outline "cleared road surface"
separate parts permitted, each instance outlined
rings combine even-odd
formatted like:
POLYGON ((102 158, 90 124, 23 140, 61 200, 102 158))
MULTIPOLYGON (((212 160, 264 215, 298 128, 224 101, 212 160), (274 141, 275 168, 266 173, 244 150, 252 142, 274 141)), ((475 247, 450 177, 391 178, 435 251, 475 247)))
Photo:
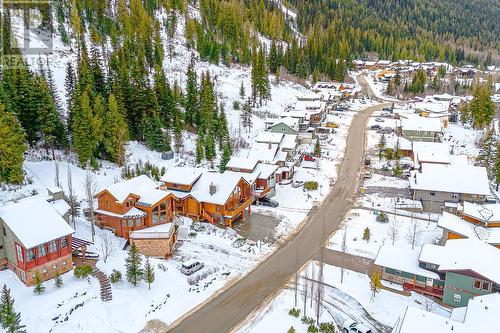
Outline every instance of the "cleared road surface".
POLYGON ((239 280, 224 291, 171 325, 165 331, 175 333, 221 333, 228 332, 282 288, 293 274, 312 258, 318 258, 320 247, 330 235, 337 229, 354 202, 360 180, 360 175, 365 145, 365 130, 367 121, 371 113, 389 105, 385 103, 369 107, 357 114, 353 119, 348 137, 344 159, 341 164, 336 184, 323 205, 312 210, 307 221, 299 231, 280 246, 280 248, 248 274, 239 280))

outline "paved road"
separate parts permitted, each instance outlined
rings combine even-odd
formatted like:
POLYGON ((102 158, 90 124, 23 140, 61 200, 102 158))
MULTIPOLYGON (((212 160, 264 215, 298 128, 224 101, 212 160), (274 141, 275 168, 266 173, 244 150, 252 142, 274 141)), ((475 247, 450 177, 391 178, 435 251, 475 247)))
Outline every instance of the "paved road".
POLYGON ((318 256, 320 247, 331 234, 338 229, 339 225, 353 204, 360 181, 360 173, 365 146, 365 130, 367 121, 373 111, 378 110, 391 104, 387 103, 369 107, 357 114, 353 119, 347 141, 345 156, 341 165, 335 186, 321 207, 316 208, 310 213, 307 221, 299 231, 280 246, 280 248, 248 274, 218 295, 194 310, 168 327, 165 331, 175 333, 220 333, 229 332, 255 310, 273 296, 286 284, 290 277, 309 260, 318 256))
POLYGON ((365 76, 362 74, 361 74, 356 77, 356 78, 362 89, 366 95, 370 98, 377 98, 375 94, 373 92, 370 86, 366 80, 365 76))
MULTIPOLYGON (((323 254, 323 262, 326 264, 344 268, 360 273, 368 274, 368 275, 372 272, 374 260, 367 258, 343 252, 333 250, 325 248, 323 254)), ((319 254, 316 260, 321 260, 321 256, 319 254)))

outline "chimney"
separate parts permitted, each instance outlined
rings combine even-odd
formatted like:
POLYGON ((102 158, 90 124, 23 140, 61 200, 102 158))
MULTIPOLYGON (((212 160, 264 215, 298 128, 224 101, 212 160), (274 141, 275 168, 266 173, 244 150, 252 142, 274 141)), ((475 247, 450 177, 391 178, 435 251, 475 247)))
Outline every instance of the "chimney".
POLYGON ((212 184, 214 183, 212 181, 211 184, 209 186, 209 192, 211 196, 216 193, 216 185, 212 184))

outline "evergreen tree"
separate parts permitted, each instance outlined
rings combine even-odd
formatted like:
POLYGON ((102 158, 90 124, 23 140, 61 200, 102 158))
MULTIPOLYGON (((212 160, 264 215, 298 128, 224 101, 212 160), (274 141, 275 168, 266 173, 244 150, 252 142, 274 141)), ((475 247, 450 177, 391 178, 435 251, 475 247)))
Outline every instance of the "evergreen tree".
POLYGON ((125 147, 128 136, 128 126, 121 112, 120 112, 118 104, 114 94, 110 94, 108 101, 108 110, 105 115, 103 121, 103 146, 108 156, 110 156, 112 161, 118 164, 118 166, 123 166, 125 162, 125 154, 126 150, 125 147))
POLYGON ((378 155, 379 159, 382 159, 383 153, 386 146, 386 139, 384 134, 382 134, 379 140, 378 147, 378 155))
POLYGON ((38 270, 35 272, 35 276, 34 280, 35 284, 34 290, 33 288, 34 293, 39 295, 45 291, 45 285, 44 287, 41 280, 41 276, 38 270))
POLYGON ((495 151, 497 143, 494 137, 494 131, 491 127, 490 129, 488 129, 484 138, 481 142, 479 149, 479 153, 476 162, 481 166, 485 167, 490 178, 493 178, 493 173, 495 161, 496 156, 495 151))
POLYGON ((2 182, 18 184, 22 183, 24 179, 23 164, 26 147, 24 134, 19 123, 14 115, 5 110, 4 106, 0 103, 0 183, 2 182))
POLYGON ((8 333, 21 333, 25 332, 25 326, 21 324, 20 313, 16 313, 14 309, 14 300, 10 294, 10 288, 9 290, 4 283, 0 302, 0 324, 3 329, 8 333))
POLYGON ((226 171, 226 166, 227 164, 231 158, 231 148, 229 143, 227 142, 225 142, 223 146, 222 153, 222 155, 220 165, 220 172, 223 173, 226 171))
POLYGON ((229 141, 230 137, 228 128, 227 124, 227 120, 225 112, 224 104, 221 101, 219 109, 218 124, 217 138, 218 136, 219 148, 222 149, 223 147, 223 143, 229 141))
POLYGON ((193 55, 189 66, 187 72, 186 94, 185 115, 185 123, 189 126, 200 125, 200 118, 198 112, 198 96, 197 77, 196 72, 194 66, 194 55, 193 55))
POLYGON ((390 95, 392 94, 394 87, 393 89, 393 85, 392 80, 389 80, 386 90, 386 94, 390 95))
POLYGON ((154 267, 151 264, 148 257, 146 260, 144 268, 144 276, 145 280, 148 284, 148 289, 150 289, 151 283, 153 283, 155 279, 154 267))
POLYGON ((491 99, 491 89, 488 85, 484 84, 483 85, 479 85, 474 89, 473 98, 469 105, 470 105, 470 110, 474 127, 477 128, 482 128, 492 123, 495 113, 495 107, 494 103, 491 99))
POLYGON ((321 148, 319 140, 319 138, 317 138, 314 149, 314 155, 318 157, 322 156, 321 155, 321 148))
POLYGON ((142 259, 134 242, 131 242, 129 249, 127 258, 125 259, 126 265, 125 263, 126 269, 126 275, 127 281, 134 286, 138 286, 137 285, 142 278, 144 274, 144 272, 141 266, 142 259))
POLYGON ((57 271, 54 277, 54 285, 58 288, 59 288, 63 285, 63 281, 59 273, 57 271))
POLYGON ((203 134, 200 129, 198 132, 198 135, 196 143, 196 163, 199 164, 200 164, 204 157, 204 139, 203 134))
POLYGON ((496 191, 498 191, 500 182, 500 143, 497 143, 496 146, 496 150, 494 166, 494 178, 496 185, 496 191))
POLYGON ((213 160, 216 156, 216 150, 214 141, 212 136, 210 135, 206 135, 205 138, 204 146, 205 150, 205 157, 208 161, 212 162, 213 160))
POLYGON ((175 152, 178 154, 180 152, 183 145, 182 138, 182 128, 181 117, 178 115, 176 115, 175 118, 174 132, 174 136, 175 152))
POLYGON ((81 97, 78 106, 74 106, 72 126, 73 147, 78 155, 79 161, 81 166, 85 166, 89 162, 93 161, 98 142, 99 124, 100 120, 94 116, 90 103, 88 91, 85 91, 81 97))

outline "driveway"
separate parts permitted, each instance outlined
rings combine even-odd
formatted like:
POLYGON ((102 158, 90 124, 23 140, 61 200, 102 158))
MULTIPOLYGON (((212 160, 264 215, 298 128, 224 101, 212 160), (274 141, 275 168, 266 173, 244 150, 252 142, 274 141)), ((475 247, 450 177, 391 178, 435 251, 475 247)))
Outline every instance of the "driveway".
MULTIPOLYGON (((347 141, 345 154, 339 170, 336 184, 322 205, 311 211, 301 229, 280 245, 278 249, 265 260, 245 276, 238 280, 221 292, 167 327, 163 331, 178 333, 220 333, 229 332, 255 310, 274 296, 287 282, 292 275, 311 259, 316 258, 320 252, 320 248, 332 233, 336 231, 355 201, 356 195, 359 185, 366 140, 365 133, 367 121, 372 112, 390 105, 386 103, 369 107, 358 113, 353 119, 347 141)), ((155 332, 162 331, 156 328, 155 332)))

